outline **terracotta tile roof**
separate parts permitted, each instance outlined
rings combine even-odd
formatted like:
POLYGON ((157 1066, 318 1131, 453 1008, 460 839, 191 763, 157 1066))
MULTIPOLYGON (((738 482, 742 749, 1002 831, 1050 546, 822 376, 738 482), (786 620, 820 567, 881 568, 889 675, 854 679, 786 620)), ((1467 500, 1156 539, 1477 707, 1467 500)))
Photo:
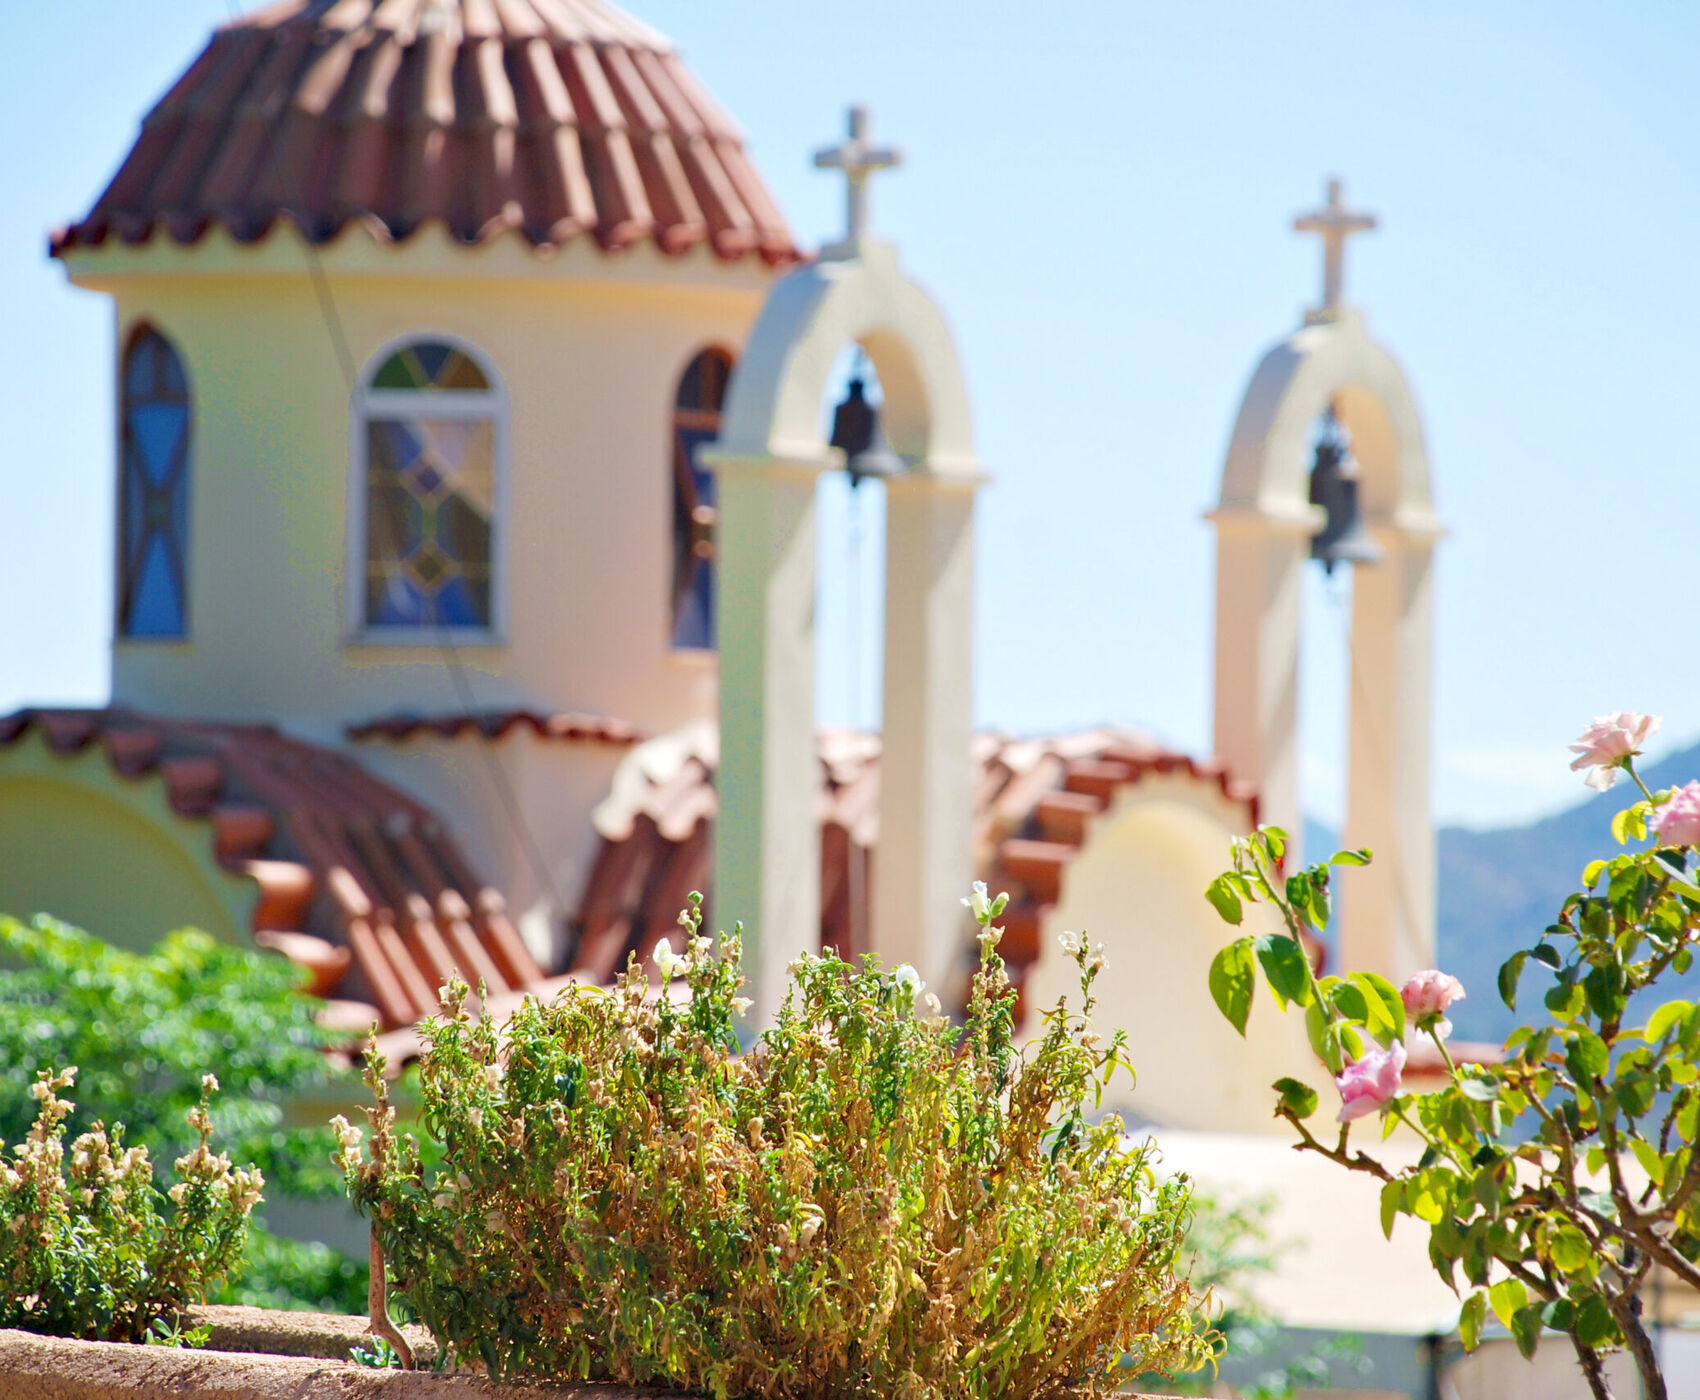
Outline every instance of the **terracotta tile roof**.
POLYGON ((474 987, 482 977, 494 996, 543 985, 544 977, 507 915, 500 895, 475 876, 452 837, 433 814, 344 755, 291 737, 270 726, 167 720, 117 708, 101 710, 24 709, 0 720, 0 751, 37 731, 52 751, 68 755, 99 745, 115 773, 130 780, 160 780, 176 813, 206 821, 213 852, 225 867, 253 878, 259 889, 253 918, 256 943, 274 948, 311 971, 317 994, 363 1005, 334 1007, 331 1014, 363 1029, 375 1017, 387 1027, 407 1026, 437 1007, 436 989, 456 968, 474 987))
MULTIPOLYGON (((657 940, 672 933, 690 891, 712 895, 712 823, 717 810, 718 728, 707 720, 640 743, 635 730, 616 721, 515 712, 377 721, 350 731, 362 737, 406 738, 420 732, 497 738, 523 723, 555 737, 631 745, 592 819, 600 844, 571 926, 575 942, 565 975, 550 979, 529 955, 495 890, 480 881, 436 816, 344 755, 285 735, 271 726, 165 720, 128 710, 28 710, 0 719, 0 750, 37 730, 52 750, 69 755, 99 744, 116 772, 129 779, 158 778, 179 814, 206 819, 217 859, 258 883, 254 938, 310 970, 314 992, 332 999, 326 1020, 354 1033, 380 1019, 391 1064, 398 1069, 419 1051, 413 1023, 436 1009, 436 990, 454 970, 474 986, 483 978, 498 1014, 529 991, 546 996, 567 981, 607 982, 632 954, 647 962, 657 940)), ((993 889, 1011 892, 1003 951, 1018 988, 1039 955, 1042 923, 1094 821, 1123 786, 1165 773, 1208 784, 1256 819, 1256 796, 1214 764, 1169 752, 1136 732, 1101 729, 1041 740, 982 733, 974 738, 975 868, 993 889)), ((879 738, 854 731, 821 733, 821 943, 851 957, 866 950, 872 854, 878 840, 879 738)))
MULTIPOLYGON (((1038 956, 1042 918, 1059 897, 1063 873, 1085 840, 1092 822, 1121 788, 1156 774, 1176 774, 1214 786, 1226 799, 1246 806, 1248 826, 1256 821, 1256 795, 1214 762, 1201 762, 1163 749, 1143 734, 1104 728, 1049 739, 1018 739, 983 733, 975 738, 975 868, 993 889, 1011 892, 1003 951, 1018 986, 1038 956)), ((642 744, 627 755, 593 821, 602 839, 580 906, 571 968, 584 978, 604 981, 632 954, 646 960, 658 939, 671 934, 686 894, 693 888, 712 894, 711 824, 716 810, 717 731, 702 722, 642 744)), ((828 731, 821 733, 822 943, 850 956, 866 949, 870 858, 878 837, 879 739, 863 733, 828 731)))
POLYGON ((541 739, 629 748, 648 737, 642 729, 623 720, 578 713, 544 713, 522 709, 476 712, 457 712, 426 716, 402 713, 349 726, 346 732, 350 739, 404 741, 421 734, 454 739, 470 733, 498 740, 518 728, 528 728, 541 739))
POLYGON ((785 222, 745 153, 742 134, 687 70, 669 41, 602 0, 284 0, 224 26, 144 120, 136 145, 86 218, 53 235, 55 256, 115 239, 135 245, 160 234, 180 244, 197 243, 215 224, 243 243, 260 239, 285 220, 319 244, 357 223, 382 241, 401 241, 434 222, 464 244, 480 244, 511 231, 543 250, 588 233, 607 251, 649 240, 671 255, 705 243, 723 260, 755 254, 773 265, 799 256, 785 222))

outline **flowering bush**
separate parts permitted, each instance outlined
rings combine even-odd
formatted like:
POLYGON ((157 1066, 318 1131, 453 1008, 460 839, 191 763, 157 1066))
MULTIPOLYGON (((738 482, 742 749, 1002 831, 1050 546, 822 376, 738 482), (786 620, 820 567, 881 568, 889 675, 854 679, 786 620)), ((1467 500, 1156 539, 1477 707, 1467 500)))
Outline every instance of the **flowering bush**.
POLYGON ((264 1183, 259 1170, 233 1169, 227 1156, 211 1151, 210 1098, 219 1086, 211 1074, 204 1077, 199 1100, 186 1114, 198 1144, 175 1162, 178 1180, 169 1190, 171 1218, 162 1218, 148 1150, 143 1146, 124 1147, 122 1127, 108 1131, 99 1122, 71 1142, 68 1174, 63 1140, 73 1104, 57 1095, 75 1083, 75 1067, 59 1072, 42 1070, 31 1088, 39 1112, 25 1139, 0 1169, 0 1326, 88 1339, 141 1341, 159 1319, 197 1300, 241 1259, 248 1218, 264 1183))
MULTIPOLYGON (((1303 930, 1322 931, 1329 918, 1328 865, 1281 879, 1286 834, 1270 827, 1234 845, 1234 865, 1207 893, 1228 922, 1239 924, 1247 903, 1263 903, 1278 912, 1285 932, 1241 938, 1217 955, 1210 986, 1222 1012, 1243 1032, 1259 967, 1278 1004, 1303 1008, 1312 1046, 1340 1089, 1339 1133, 1331 1143, 1311 1131, 1320 1096, 1297 1079, 1278 1080, 1276 1114, 1294 1125, 1302 1148, 1380 1180, 1383 1229, 1403 1214, 1428 1225, 1430 1258, 1442 1278, 1465 1293, 1459 1329, 1466 1348, 1475 1349, 1490 1310, 1529 1356, 1546 1328, 1567 1334, 1595 1396, 1610 1397, 1602 1354, 1627 1347, 1650 1400, 1668 1393, 1642 1317, 1641 1295, 1656 1267, 1700 1288, 1700 1008, 1685 1000, 1650 1002, 1660 977, 1690 970, 1700 938, 1700 782, 1656 794, 1645 789, 1633 763, 1658 718, 1625 713, 1597 719, 1573 748, 1590 787, 1605 791, 1625 772, 1642 796, 1613 820, 1618 843, 1656 843, 1589 863, 1552 924, 1499 971, 1499 992, 1513 1011, 1525 972, 1546 973, 1545 1019, 1512 1032, 1499 1065, 1458 1065, 1448 1052, 1446 1012, 1466 989, 1438 970, 1417 974, 1399 991, 1374 973, 1316 978, 1299 944, 1303 930), (1353 1120, 1379 1113, 1386 1134, 1403 1123, 1425 1143, 1417 1165, 1395 1170, 1348 1140, 1353 1120), (1450 1075, 1446 1088, 1423 1096, 1403 1092, 1406 1035, 1431 1039, 1450 1075)), ((1369 852, 1346 852, 1332 864, 1363 865, 1369 852)))
MULTIPOLYGON (((300 990, 304 973, 276 954, 226 945, 197 930, 172 931, 143 953, 123 950, 46 915, 28 921, 0 918, 0 1047, 0 1141, 23 1138, 37 1112, 27 1090, 43 1067, 79 1065, 76 1106, 65 1126, 73 1136, 99 1121, 123 1121, 129 1143, 146 1147, 156 1160, 170 1160, 192 1149, 196 1139, 185 1117, 198 1101, 205 1072, 219 1078, 221 1137, 233 1158, 262 1168, 274 1197, 320 1198, 341 1194, 341 1179, 328 1160, 334 1143, 327 1129, 285 1126, 283 1106, 292 1095, 311 1094, 335 1082, 323 1051, 328 1038, 314 1020, 320 1003, 300 990)), ((327 1247, 274 1236, 257 1217, 249 1227, 245 1259, 227 1277, 213 1301, 359 1312, 368 1292, 365 1261, 351 1261, 327 1247)))
POLYGON ((1189 1211, 1186 1184, 1158 1181, 1146 1148, 1125 1149, 1117 1120, 1088 1121, 1104 1081, 1122 1060, 1120 1037, 1103 1046, 1086 1020, 1099 957, 1077 942, 1083 1006, 1049 1012, 1042 1038, 1025 1053, 1011 1045, 1013 1000, 992 923, 1004 904, 975 892, 983 948, 965 1028, 952 1027, 911 968, 855 967, 831 954, 802 957, 775 1025, 745 1054, 736 1041, 739 940, 701 937, 698 897, 684 916, 684 945, 656 954, 667 989, 657 998, 634 963, 611 990, 571 987, 546 1006, 528 1000, 503 1030, 467 1016, 465 985, 444 988, 443 1014, 423 1024, 422 1124, 442 1145, 443 1169, 426 1176, 414 1140, 397 1141, 380 1061, 368 1054, 371 1137, 338 1120, 349 1189, 407 1302, 449 1353, 494 1375, 574 1377, 672 1386, 715 1396, 1032 1397, 1077 1385, 1101 1392, 1135 1371, 1190 1369, 1210 1361, 1215 1341, 1176 1262, 1189 1211))

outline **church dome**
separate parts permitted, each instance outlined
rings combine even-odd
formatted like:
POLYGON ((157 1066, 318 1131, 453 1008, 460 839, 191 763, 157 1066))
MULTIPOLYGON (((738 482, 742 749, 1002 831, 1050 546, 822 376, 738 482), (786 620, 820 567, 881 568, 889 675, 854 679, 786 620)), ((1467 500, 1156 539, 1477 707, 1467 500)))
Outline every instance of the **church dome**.
POLYGON ((728 262, 753 254, 775 265, 798 257, 784 220, 746 155, 741 132, 687 70, 670 41, 603 0, 283 0, 217 29, 204 50, 145 119, 134 148, 86 218, 54 234, 55 256, 117 240, 140 245, 159 235, 191 245, 217 225, 241 242, 258 241, 284 220, 319 244, 357 223, 383 242, 398 242, 435 223, 464 245, 480 245, 512 231, 540 250, 553 250, 584 234, 610 252, 651 240, 666 254, 682 254, 703 243, 728 262))

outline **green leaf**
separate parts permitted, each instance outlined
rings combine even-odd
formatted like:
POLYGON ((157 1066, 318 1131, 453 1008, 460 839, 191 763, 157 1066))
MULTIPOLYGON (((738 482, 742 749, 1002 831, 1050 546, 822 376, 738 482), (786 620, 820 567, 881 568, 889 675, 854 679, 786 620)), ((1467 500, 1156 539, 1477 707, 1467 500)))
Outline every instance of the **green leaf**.
POLYGON ((1578 1304, 1574 1322, 1574 1334, 1584 1346, 1599 1348, 1613 1346, 1621 1340, 1616 1323, 1603 1299, 1596 1294, 1589 1294, 1578 1304))
POLYGON ((1592 1256, 1591 1247, 1586 1237, 1578 1230, 1571 1226, 1562 1226, 1553 1232, 1550 1241, 1550 1252, 1553 1263, 1563 1272, 1570 1273, 1586 1267, 1592 1256))
POLYGON ((1677 1023, 1685 1020, 1694 1010, 1693 1002, 1677 999, 1666 1003, 1655 1010, 1648 1020, 1645 1031, 1645 1038, 1650 1043, 1657 1042, 1677 1023))
POLYGON ((1370 1014, 1367 1000, 1361 988, 1349 982, 1345 982, 1337 984, 1328 996, 1339 1015, 1348 1020, 1358 1024, 1366 1024, 1370 1014))
POLYGON ((1406 1196, 1404 1182, 1396 1179, 1385 1183, 1380 1194, 1380 1218, 1384 1236, 1390 1239, 1393 1226, 1396 1215, 1404 1208, 1406 1196))
POLYGON ((1239 925, 1243 919, 1243 907, 1241 899, 1226 875, 1216 877, 1206 890, 1205 896, 1224 921, 1232 925, 1239 925))
POLYGON ((1578 1030, 1570 1037, 1565 1058, 1567 1066, 1575 1078, 1582 1080, 1601 1077, 1609 1067, 1609 1051, 1604 1042, 1590 1030, 1584 1028, 1578 1030))
POLYGON ((1356 850, 1348 850, 1336 852, 1330 859, 1329 863, 1336 866, 1365 866, 1371 863, 1371 852, 1367 847, 1356 850))
POLYGON ((1494 1314, 1501 1324, 1509 1330, 1514 1316, 1527 1302, 1527 1292, 1522 1282, 1515 1278, 1506 1278, 1495 1284, 1488 1291, 1488 1298, 1494 1314))
POLYGON ((1296 940, 1284 935, 1265 935, 1255 940, 1256 955, 1271 989, 1284 1002, 1290 1002, 1303 1006, 1308 1005, 1312 997, 1310 968, 1303 948, 1296 940))
POLYGON ((1252 950, 1253 939, 1245 937, 1223 948, 1212 962, 1208 978, 1210 992, 1218 1008, 1240 1034, 1244 1036, 1255 987, 1256 966, 1252 950))
POLYGON ((1319 1000, 1314 1000, 1305 1009, 1305 1025, 1312 1049, 1327 1067, 1330 1073, 1337 1076, 1343 1071, 1339 1033, 1330 1021, 1319 1000))
POLYGON ((1592 889, 1597 883, 1607 864, 1606 860, 1596 860, 1589 863, 1584 869, 1582 880, 1585 888, 1592 889))
POLYGON ((1517 986, 1528 955, 1520 950, 1502 965, 1498 974, 1498 989, 1502 999, 1508 1008, 1515 1011, 1517 986))
POLYGON ((1662 1186, 1664 1171, 1664 1161, 1656 1146, 1638 1137, 1631 1140, 1631 1148, 1637 1160, 1655 1186, 1662 1186))
POLYGON ((1510 1329, 1520 1352, 1525 1359, 1531 1358, 1536 1351, 1543 1327, 1541 1303, 1537 1302, 1520 1307, 1511 1318, 1510 1329))
POLYGON ((1585 1001, 1585 995, 1580 985, 1561 981, 1547 992, 1543 1002, 1556 1019, 1566 1022, 1574 1020, 1582 1011, 1585 1001))
POLYGON ((1373 972, 1356 972, 1350 975, 1350 981, 1364 990, 1371 1011, 1365 1027, 1385 1044, 1404 1039, 1406 1025, 1406 1014, 1402 997, 1398 989, 1386 978, 1373 972))
POLYGON ((1464 1078, 1459 1085, 1460 1090, 1466 1097, 1479 1102, 1494 1102, 1499 1098, 1500 1087, 1497 1081, 1490 1076, 1464 1078))
POLYGON ((1543 942, 1529 950, 1529 956, 1534 960, 1555 971, 1562 967, 1562 958, 1557 949, 1543 942))
POLYGON ((1464 1302, 1459 1321, 1460 1338, 1467 1352, 1473 1352, 1479 1344, 1487 1309, 1487 1299, 1485 1293, 1479 1290, 1470 1295, 1464 1302))
POLYGON ((1272 1085, 1281 1096, 1282 1107, 1286 1109, 1295 1117, 1301 1119, 1308 1118, 1316 1111, 1318 1104, 1318 1093, 1309 1086, 1293 1078, 1283 1077, 1272 1085))

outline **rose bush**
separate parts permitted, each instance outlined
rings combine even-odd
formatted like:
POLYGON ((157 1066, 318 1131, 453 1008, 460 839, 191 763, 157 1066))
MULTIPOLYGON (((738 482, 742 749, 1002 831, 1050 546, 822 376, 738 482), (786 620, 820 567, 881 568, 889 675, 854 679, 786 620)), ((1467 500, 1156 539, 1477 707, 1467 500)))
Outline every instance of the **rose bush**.
POLYGON ((1689 971, 1700 939, 1700 782, 1656 794, 1645 789, 1633 762, 1659 718, 1622 712, 1595 721, 1572 748, 1590 786, 1604 791, 1624 772, 1642 792, 1612 823, 1622 853, 1590 863, 1551 924, 1499 971, 1499 994, 1514 1011, 1526 972, 1545 974, 1545 1018, 1513 1031, 1497 1065, 1456 1064, 1447 1049, 1445 1011, 1466 992, 1442 971, 1421 972, 1399 990, 1373 972, 1317 977, 1302 947, 1303 936, 1324 931, 1331 915, 1330 867, 1363 865, 1370 852, 1340 852, 1328 863, 1285 876, 1285 833, 1270 827, 1234 844, 1233 867, 1212 884, 1207 896, 1229 923, 1240 924, 1248 905, 1265 905, 1279 916, 1282 931, 1240 938, 1221 951, 1211 969, 1210 988, 1223 1014, 1243 1033, 1259 970, 1279 1006, 1303 1009, 1310 1041, 1340 1090, 1339 1133, 1329 1141, 1309 1126, 1321 1106, 1317 1091, 1296 1079, 1278 1080, 1276 1114, 1292 1123, 1303 1149, 1380 1180, 1383 1229, 1404 1215, 1427 1225, 1432 1265, 1463 1298, 1459 1328, 1465 1347, 1475 1349, 1490 1311, 1528 1355, 1547 1329, 1567 1334, 1595 1397, 1611 1397, 1601 1357, 1620 1347, 1632 1353, 1648 1400, 1665 1400, 1667 1389, 1642 1316, 1642 1298, 1656 1269, 1700 1288, 1700 1007, 1681 999, 1655 1003, 1659 978, 1689 971), (1353 1121, 1379 1113, 1386 1136, 1402 1123, 1425 1144, 1418 1164, 1396 1170, 1349 1140, 1353 1121), (1420 1035, 1434 1044, 1450 1078, 1443 1090, 1416 1096, 1401 1084, 1406 1035, 1420 1035))
POLYGON ((1102 1044, 1089 1023, 1098 954, 1077 944, 1083 1001, 1048 1012, 1042 1037, 1024 1052, 1012 1044, 1013 993, 996 950, 1003 899, 974 893, 983 950, 964 1027, 950 1025, 914 971, 805 955, 774 1025, 745 1053, 737 1041, 739 939, 704 938, 694 895, 679 949, 660 950, 661 995, 632 964, 612 990, 571 987, 547 1005, 529 999, 504 1028, 467 1016, 465 986, 446 987, 442 1014, 423 1024, 422 1123, 443 1153, 440 1171, 422 1167, 416 1142, 397 1138, 380 1061, 368 1057, 370 1137, 342 1122, 340 1162, 402 1297, 457 1361, 499 1376, 567 1377, 658 1385, 720 1397, 976 1397, 1019 1400, 1072 1387, 1104 1392, 1137 1372, 1189 1371, 1212 1360, 1217 1342, 1178 1263, 1190 1206, 1185 1182, 1158 1180, 1149 1148, 1127 1148, 1117 1119, 1092 1120, 1104 1080, 1123 1062, 1121 1037, 1102 1044))

